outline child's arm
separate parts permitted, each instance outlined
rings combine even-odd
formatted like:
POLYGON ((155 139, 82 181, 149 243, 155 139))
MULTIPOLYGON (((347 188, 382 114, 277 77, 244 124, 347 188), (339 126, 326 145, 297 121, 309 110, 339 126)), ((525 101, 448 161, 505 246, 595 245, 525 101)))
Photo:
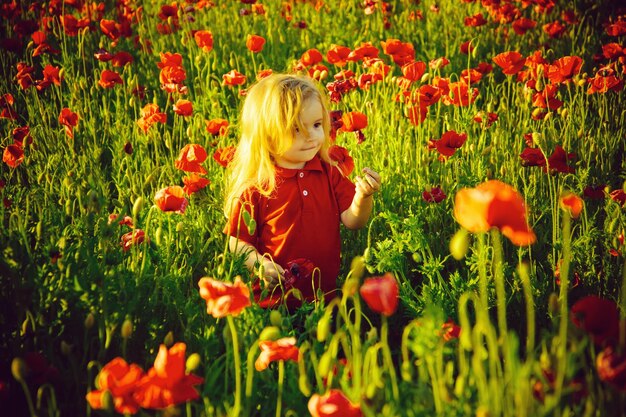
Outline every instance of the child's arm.
POLYGON ((231 252, 246 255, 245 264, 249 270, 255 272, 255 268, 260 264, 263 268, 263 279, 270 289, 274 287, 281 280, 285 270, 279 265, 267 258, 262 256, 253 245, 247 243, 232 236, 230 236, 229 243, 229 248, 231 252))
POLYGON ((371 213, 373 205, 373 194, 379 190, 381 180, 379 174, 366 166, 362 171, 364 173, 363 177, 357 176, 355 180, 356 192, 350 207, 341 213, 341 221, 348 229, 358 229, 363 227, 367 222, 371 213))

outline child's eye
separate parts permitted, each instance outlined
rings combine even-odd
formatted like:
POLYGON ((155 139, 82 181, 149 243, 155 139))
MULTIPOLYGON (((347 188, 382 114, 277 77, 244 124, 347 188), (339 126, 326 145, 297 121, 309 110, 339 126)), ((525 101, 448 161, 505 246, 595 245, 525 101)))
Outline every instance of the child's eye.
POLYGON ((318 128, 322 126, 322 123, 315 123, 314 126, 316 128, 318 128))
POLYGON ((293 130, 297 133, 301 132, 300 131, 298 127, 297 127, 293 130))

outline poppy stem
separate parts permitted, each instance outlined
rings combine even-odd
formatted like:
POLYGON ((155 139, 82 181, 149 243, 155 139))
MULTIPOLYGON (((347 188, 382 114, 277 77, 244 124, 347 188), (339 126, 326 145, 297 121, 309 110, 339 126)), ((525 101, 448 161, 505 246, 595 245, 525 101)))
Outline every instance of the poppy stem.
POLYGON ((276 413, 276 417, 280 417, 282 410, 282 398, 284 378, 284 360, 280 360, 278 364, 278 389, 277 398, 276 413))
POLYGON ((497 317, 504 358, 509 355, 508 348, 508 331, 506 317, 506 290, 504 284, 502 253, 502 242, 500 232, 496 229, 492 229, 491 234, 493 242, 493 272, 497 302, 497 317))
POLYGON ((555 396, 556 400, 560 399, 564 380, 567 363, 567 346, 566 342, 569 318, 568 309, 569 268, 571 257, 571 217, 569 211, 565 210, 562 217, 563 221, 562 230, 562 257, 563 261, 560 267, 560 291, 559 295, 560 307, 559 342, 557 353, 558 364, 555 385, 555 396))
POLYGON ((381 334, 381 339, 383 351, 383 354, 389 370, 392 392, 395 401, 399 401, 399 394, 395 369, 393 361, 391 356, 391 352, 388 343, 388 323, 387 316, 382 315, 381 334))
POLYGON ((236 417, 239 415, 241 403, 241 366, 239 352, 238 340, 236 327, 233 319, 231 315, 226 316, 232 338, 233 358, 234 362, 235 374, 235 402, 232 416, 236 417))

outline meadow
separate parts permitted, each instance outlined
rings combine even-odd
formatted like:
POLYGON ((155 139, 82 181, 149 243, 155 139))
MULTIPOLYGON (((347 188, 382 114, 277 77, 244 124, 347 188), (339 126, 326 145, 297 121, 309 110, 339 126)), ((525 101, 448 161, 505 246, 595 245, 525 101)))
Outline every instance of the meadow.
POLYGON ((626 10, 609 1, 517 0, 291 0, 105 1, 59 0, 24 2, 14 0, 1 5, 0 162, 0 414, 30 417, 124 415, 151 416, 624 416, 626 408, 626 189, 624 80, 626 71, 626 10), (381 173, 382 183, 369 224, 359 232, 342 229, 342 266, 336 298, 295 308, 263 309, 250 297, 253 276, 227 248, 223 195, 229 159, 238 141, 238 116, 247 88, 270 71, 308 74, 328 96, 332 119, 333 157, 352 178, 366 165, 381 173))

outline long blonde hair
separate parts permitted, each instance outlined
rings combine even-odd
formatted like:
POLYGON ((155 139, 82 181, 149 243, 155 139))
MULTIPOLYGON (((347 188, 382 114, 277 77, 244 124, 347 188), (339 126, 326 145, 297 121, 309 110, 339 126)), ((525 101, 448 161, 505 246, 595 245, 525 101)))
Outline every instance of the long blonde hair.
POLYGON ((328 155, 330 123, 326 97, 311 78, 287 74, 273 74, 260 80, 249 89, 242 108, 239 122, 240 130, 240 140, 233 159, 228 168, 224 207, 225 214, 228 218, 235 202, 247 190, 254 189, 264 196, 269 196, 276 187, 274 156, 281 156, 291 147, 295 137, 295 128, 304 131, 299 115, 304 101, 311 98, 318 98, 322 106, 323 119, 322 124, 325 135, 325 139, 319 153, 323 160, 330 162, 328 155))

